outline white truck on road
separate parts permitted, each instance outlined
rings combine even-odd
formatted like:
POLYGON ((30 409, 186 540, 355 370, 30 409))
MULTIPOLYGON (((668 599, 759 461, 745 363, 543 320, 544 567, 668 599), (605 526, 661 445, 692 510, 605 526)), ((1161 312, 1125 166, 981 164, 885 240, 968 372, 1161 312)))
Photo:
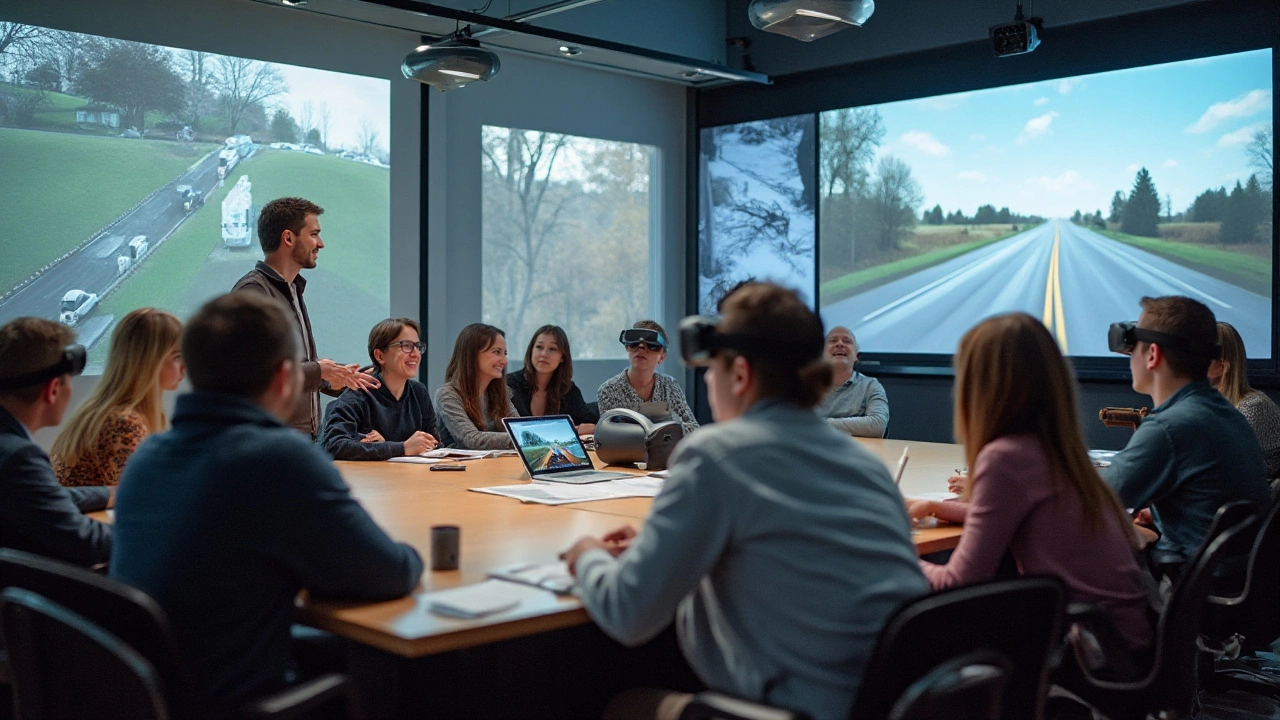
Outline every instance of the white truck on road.
POLYGON ((248 247, 252 240, 253 211, 250 180, 248 175, 242 175, 222 202, 222 236, 226 247, 248 247))
POLYGON ((229 172, 243 159, 252 155, 255 149, 250 136, 244 135, 236 135, 226 138, 223 149, 219 151, 218 174, 219 180, 224 180, 229 172))

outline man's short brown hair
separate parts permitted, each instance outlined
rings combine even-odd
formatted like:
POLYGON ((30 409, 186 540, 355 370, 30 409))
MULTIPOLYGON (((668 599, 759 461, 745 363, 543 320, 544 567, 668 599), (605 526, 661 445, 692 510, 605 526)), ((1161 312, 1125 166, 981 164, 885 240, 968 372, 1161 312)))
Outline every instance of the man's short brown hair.
MULTIPOLYGON (((1139 301, 1144 311, 1140 322, 1141 327, 1174 335, 1185 340, 1190 346, 1209 349, 1217 346, 1217 326, 1215 316, 1207 306, 1200 302, 1185 296, 1165 296, 1156 298, 1144 297, 1139 301)), ((1205 379, 1210 364, 1214 357, 1207 353, 1195 353, 1182 349, 1160 347, 1170 368, 1177 376, 1193 380, 1205 379)))
POLYGON ((240 292, 222 295, 204 304, 187 323, 182 336, 181 349, 189 380, 196 391, 218 392, 249 398, 257 398, 267 389, 280 363, 285 360, 302 361, 302 347, 297 325, 292 313, 281 301, 262 294, 240 292))
MULTIPOLYGON (((58 363, 66 346, 72 344, 75 339, 74 331, 62 323, 35 317, 19 317, 0 327, 0 378, 10 378, 42 370, 58 363)), ((26 405, 33 403, 37 400, 44 382, 27 387, 0 391, 0 398, 26 405)))
POLYGON ((302 198, 292 197, 274 199, 262 207, 257 226, 259 241, 264 253, 269 255, 281 247, 282 233, 287 230, 299 235, 305 224, 307 215, 313 214, 318 216, 324 213, 324 209, 312 202, 302 198))
POLYGON ((412 328, 419 337, 420 342, 422 337, 421 325, 415 320, 408 318, 390 318, 377 323, 371 331, 368 340, 368 353, 371 361, 379 371, 383 369, 380 362, 374 356, 375 350, 385 350, 395 342, 405 327, 412 328))
MULTIPOLYGON (((724 297, 719 306, 722 316, 717 332, 753 336, 775 343, 781 351, 768 355, 746 355, 756 375, 759 389, 763 397, 779 398, 804 408, 812 408, 820 402, 830 387, 834 368, 823 356, 824 334, 821 319, 804 301, 796 291, 768 282, 753 281, 740 284, 724 297)), ((717 361, 725 368, 739 352, 723 350, 717 353, 717 361)))

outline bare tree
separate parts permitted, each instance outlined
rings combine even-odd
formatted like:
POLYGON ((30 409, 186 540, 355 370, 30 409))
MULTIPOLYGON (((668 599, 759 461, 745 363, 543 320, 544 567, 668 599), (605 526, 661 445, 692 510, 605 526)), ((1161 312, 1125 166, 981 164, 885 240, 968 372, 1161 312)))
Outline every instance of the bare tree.
POLYGON ((193 130, 198 130, 198 123, 212 104, 212 89, 216 81, 216 75, 213 68, 215 55, 199 51, 183 50, 177 53, 178 64, 185 76, 187 88, 186 99, 187 121, 193 130))
POLYGON ((42 27, 5 21, 0 23, 0 55, 15 52, 24 46, 47 37, 50 32, 42 27))
POLYGON ((367 119, 363 119, 359 130, 358 141, 359 149, 362 154, 371 157, 376 157, 379 149, 378 143, 379 139, 379 134, 371 125, 367 119))
POLYGON ((892 156, 885 156, 880 160, 875 177, 870 186, 870 198, 882 248, 889 249, 896 247, 900 231, 915 224, 917 207, 923 202, 923 194, 919 185, 912 176, 909 164, 892 156))
POLYGON ((302 105, 298 121, 301 136, 305 139, 308 134, 316 127, 314 117, 315 115, 314 106, 311 100, 306 100, 302 105))
POLYGON ((838 194, 860 195, 865 192, 875 151, 883 141, 886 131, 879 111, 873 108, 848 108, 820 114, 821 134, 823 147, 819 157, 823 197, 838 194))
POLYGON ((321 146, 327 150, 329 146, 331 121, 330 111, 326 101, 320 103, 317 119, 317 127, 319 131, 321 146))
POLYGON ((229 134, 235 135, 240 122, 253 107, 272 97, 287 91, 287 85, 278 71, 268 63, 235 57, 218 56, 217 86, 229 123, 229 134))
POLYGON ((1262 186, 1269 191, 1273 191, 1273 158, 1274 146, 1273 125, 1269 124, 1256 130, 1246 148, 1249 164, 1258 171, 1258 178, 1262 186))

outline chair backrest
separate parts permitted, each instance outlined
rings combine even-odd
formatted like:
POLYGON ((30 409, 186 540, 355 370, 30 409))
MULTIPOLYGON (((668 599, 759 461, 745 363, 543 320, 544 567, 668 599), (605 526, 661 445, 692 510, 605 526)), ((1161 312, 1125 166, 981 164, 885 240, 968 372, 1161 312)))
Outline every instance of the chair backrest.
POLYGON ((904 604, 887 622, 878 639, 854 705, 852 718, 885 718, 910 686, 943 663, 976 651, 990 651, 1007 657, 1013 668, 1007 679, 1000 717, 1012 720, 1041 716, 1049 656, 1061 637, 1066 592, 1059 578, 1027 577, 969 585, 928 595, 904 604))
POLYGON ((34 720, 132 718, 139 720, 165 720, 169 719, 160 675, 150 663, 125 643, 93 622, 31 591, 11 587, 0 593, 0 622, 12 663, 14 686, 14 709, 17 720, 34 720))
POLYGON ((1226 618, 1218 618, 1220 632, 1243 634, 1252 645, 1267 643, 1280 636, 1280 502, 1274 502, 1264 516, 1250 550, 1243 586, 1238 593, 1229 595, 1215 594, 1209 598, 1210 604, 1226 610, 1226 618))
POLYGON ((198 716, 191 684, 165 615, 159 606, 144 592, 118 581, 63 562, 11 549, 0 549, 0 588, 16 587, 32 591, 102 627, 149 661, 163 679, 170 716, 179 720, 198 716))
POLYGON ((996 720, 1000 718, 1003 696, 1012 668, 1010 661, 1002 654, 989 651, 978 651, 944 662, 911 685, 890 711, 888 720, 996 720))

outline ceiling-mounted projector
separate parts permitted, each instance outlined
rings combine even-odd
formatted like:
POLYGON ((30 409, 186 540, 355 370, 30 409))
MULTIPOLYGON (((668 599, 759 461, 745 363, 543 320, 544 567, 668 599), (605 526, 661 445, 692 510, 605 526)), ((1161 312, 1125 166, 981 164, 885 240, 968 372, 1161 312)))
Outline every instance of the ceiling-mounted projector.
POLYGON ((487 81, 496 75, 500 69, 500 59, 495 53, 481 47, 479 43, 470 37, 466 29, 448 37, 418 47, 406 57, 402 64, 402 73, 407 79, 416 80, 444 92, 465 86, 473 81, 487 81))
POLYGON ((1024 54, 1033 51, 1040 43, 1039 30, 1043 21, 1039 18, 1024 18, 1021 3, 1017 7, 1014 22, 992 26, 991 32, 995 53, 998 57, 1003 57, 1024 54))
POLYGON ((760 30, 786 35, 802 41, 809 42, 852 26, 861 26, 874 13, 874 0, 752 0, 748 10, 750 22, 760 30))

